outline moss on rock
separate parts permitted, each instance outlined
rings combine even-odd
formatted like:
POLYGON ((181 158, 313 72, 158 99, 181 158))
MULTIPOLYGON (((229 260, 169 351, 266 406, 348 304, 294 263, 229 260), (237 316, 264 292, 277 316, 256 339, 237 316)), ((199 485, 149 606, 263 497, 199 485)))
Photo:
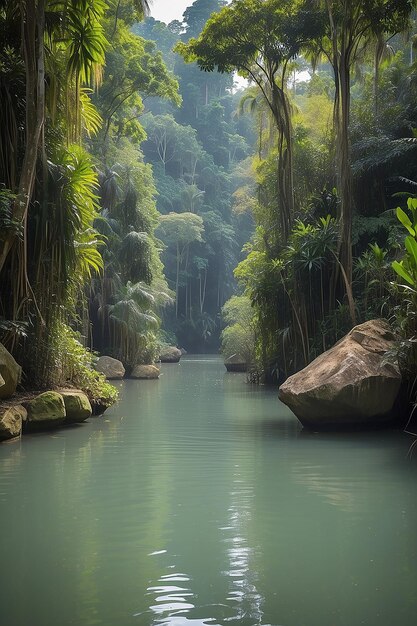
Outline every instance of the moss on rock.
POLYGON ((47 391, 37 396, 23 405, 27 411, 27 416, 24 422, 24 426, 28 428, 46 428, 55 427, 63 424, 66 416, 66 411, 63 397, 60 393, 53 391, 47 391))
POLYGON ((85 393, 80 390, 74 390, 61 390, 60 393, 63 398, 66 412, 65 421, 67 423, 75 423, 82 422, 89 418, 92 414, 92 408, 89 400, 85 393))
POLYGON ((4 383, 5 384, 0 384, 0 399, 6 399, 11 397, 15 393, 17 385, 20 381, 21 375, 21 368, 12 356, 2 344, 0 344, 0 376, 4 383))

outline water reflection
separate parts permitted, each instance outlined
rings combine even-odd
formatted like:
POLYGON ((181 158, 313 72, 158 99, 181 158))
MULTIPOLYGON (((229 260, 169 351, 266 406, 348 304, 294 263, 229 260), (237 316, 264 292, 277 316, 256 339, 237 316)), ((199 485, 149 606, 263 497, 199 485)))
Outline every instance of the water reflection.
POLYGON ((116 626, 187 625, 291 626, 414 625, 417 608, 417 536, 416 473, 407 457, 408 441, 400 435, 377 433, 367 436, 305 436, 294 418, 280 405, 274 392, 245 384, 245 375, 225 376, 221 362, 202 358, 164 367, 161 381, 127 381, 121 385, 121 403, 103 419, 94 419, 79 429, 58 431, 52 436, 31 436, 18 443, 0 447, 0 515, 6 532, 0 535, 2 582, 0 589, 0 623, 9 626, 116 626))
POLYGON ((229 592, 226 599, 236 610, 234 615, 226 618, 225 621, 237 622, 242 623, 242 619, 250 619, 259 624, 262 618, 262 595, 257 591, 256 584, 258 576, 255 564, 255 558, 256 547, 251 546, 248 539, 249 526, 252 520, 252 511, 254 494, 253 485, 246 480, 242 480, 242 474, 239 470, 239 465, 236 465, 232 484, 232 490, 230 494, 231 502, 229 509, 229 526, 225 528, 223 541, 226 546, 226 551, 229 561, 227 570, 222 573, 230 579, 229 584, 229 592))
POLYGON ((333 477, 327 475, 323 466, 314 466, 300 462, 294 464, 292 471, 293 479, 295 483, 305 485, 310 491, 323 497, 324 501, 331 505, 339 508, 346 513, 353 513, 357 504, 356 502, 357 494, 354 483, 346 480, 346 476, 340 479, 333 477))

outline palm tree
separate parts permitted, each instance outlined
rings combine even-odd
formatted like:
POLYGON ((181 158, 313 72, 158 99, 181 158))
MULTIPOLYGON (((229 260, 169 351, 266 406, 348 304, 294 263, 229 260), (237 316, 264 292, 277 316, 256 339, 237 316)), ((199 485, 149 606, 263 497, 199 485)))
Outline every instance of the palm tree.
POLYGON ((53 370, 53 349, 59 327, 75 314, 84 281, 93 273, 101 270, 100 239, 92 224, 97 210, 95 191, 97 180, 88 156, 80 147, 70 145, 72 140, 80 141, 82 127, 92 133, 99 124, 99 118, 90 101, 86 86, 98 84, 106 44, 101 23, 108 5, 102 0, 92 3, 75 0, 52 2, 45 0, 26 0, 19 3, 7 3, 7 9, 0 12, 3 52, 9 55, 11 62, 7 78, 2 84, 6 105, 2 110, 8 130, 0 132, 0 165, 8 190, 8 228, 3 223, 0 244, 0 290, 12 296, 2 301, 2 316, 11 321, 22 319, 30 319, 30 330, 23 358, 27 374, 31 374, 30 364, 37 366, 32 382, 47 384, 49 372, 53 370), (12 12, 12 6, 17 5, 19 10, 12 12))

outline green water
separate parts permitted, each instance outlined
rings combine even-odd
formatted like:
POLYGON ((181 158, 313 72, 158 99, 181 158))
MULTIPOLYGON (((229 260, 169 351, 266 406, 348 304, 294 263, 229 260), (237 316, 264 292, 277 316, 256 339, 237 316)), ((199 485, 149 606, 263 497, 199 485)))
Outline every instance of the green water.
POLYGON ((28 436, 20 442, 0 445, 0 626, 151 626, 253 625, 290 626, 414 626, 417 622, 417 476, 415 460, 406 456, 412 439, 400 433, 322 435, 302 433, 296 419, 279 403, 276 392, 246 385, 244 375, 226 374, 219 359, 191 357, 177 365, 165 365, 160 381, 128 381, 120 383, 121 401, 117 407, 83 425, 45 435, 28 436))

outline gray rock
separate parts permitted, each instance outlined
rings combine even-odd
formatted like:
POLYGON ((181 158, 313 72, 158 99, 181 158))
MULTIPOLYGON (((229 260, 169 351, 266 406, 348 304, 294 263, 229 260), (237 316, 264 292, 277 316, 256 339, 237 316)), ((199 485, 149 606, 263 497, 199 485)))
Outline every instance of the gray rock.
POLYGON ((27 409, 27 415, 24 421, 24 427, 29 429, 40 428, 52 428, 63 424, 66 416, 65 404, 61 394, 53 391, 47 391, 22 404, 27 409))
POLYGON ((247 364, 243 358, 239 354, 235 354, 229 357, 224 360, 224 364, 228 372, 246 372, 248 368, 247 364))
POLYGON ((181 350, 173 346, 169 346, 165 348, 164 348, 160 356, 160 361, 164 363, 178 363, 180 360, 182 353, 181 355, 181 350))
POLYGON ((74 390, 60 390, 60 393, 63 398, 66 412, 65 423, 77 423, 82 422, 89 418, 92 414, 92 408, 89 400, 85 393, 80 390, 74 390))
POLYGON ((160 370, 157 366, 153 365, 136 365, 131 373, 130 377, 134 379, 158 379, 160 374, 160 370))
POLYGON ((100 372, 104 374, 106 378, 110 380, 115 379, 122 379, 125 374, 125 369, 123 365, 120 361, 109 356, 101 356, 98 360, 95 365, 95 369, 100 372))
POLYGON ((386 353, 394 347, 395 336, 389 326, 384 320, 372 320, 354 328, 332 348, 321 355, 301 371, 288 378, 279 390, 279 397, 294 413, 304 426, 314 428, 379 425, 394 420, 393 408, 401 386, 401 376, 397 362, 387 358, 386 353))
POLYGON ((21 405, 13 405, 13 406, 0 407, 0 441, 11 439, 21 435, 22 425, 22 421, 27 417, 27 410, 21 405))
POLYGON ((4 382, 4 384, 0 386, 0 399, 6 399, 11 397, 15 393, 17 385, 20 381, 21 375, 21 368, 12 356, 2 344, 0 344, 0 375, 4 382))

